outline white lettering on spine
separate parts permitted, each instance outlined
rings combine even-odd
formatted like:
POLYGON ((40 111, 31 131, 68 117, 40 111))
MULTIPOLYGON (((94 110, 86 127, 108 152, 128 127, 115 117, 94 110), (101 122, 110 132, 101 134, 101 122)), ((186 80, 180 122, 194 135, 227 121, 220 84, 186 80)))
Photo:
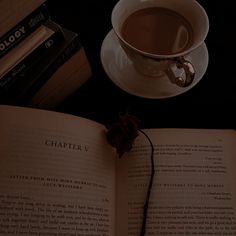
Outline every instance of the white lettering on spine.
POLYGON ((21 27, 14 32, 14 33, 10 35, 1 43, 0 44, 0 50, 3 51, 13 44, 16 40, 17 39, 18 39, 24 36, 25 32, 25 27, 23 26, 21 27))

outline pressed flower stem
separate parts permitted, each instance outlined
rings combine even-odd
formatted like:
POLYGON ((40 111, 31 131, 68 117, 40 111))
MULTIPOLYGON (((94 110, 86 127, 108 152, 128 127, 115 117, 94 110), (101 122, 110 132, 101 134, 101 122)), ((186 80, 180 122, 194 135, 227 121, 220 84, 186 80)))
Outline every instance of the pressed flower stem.
POLYGON ((149 182, 149 184, 148 188, 145 202, 143 212, 143 217, 142 226, 140 234, 140 236, 144 236, 145 234, 146 229, 146 225, 148 210, 149 201, 152 187, 154 175, 155 174, 154 161, 154 147, 151 140, 150 139, 147 134, 143 131, 139 129, 139 130, 148 140, 150 144, 151 148, 151 174, 149 182))

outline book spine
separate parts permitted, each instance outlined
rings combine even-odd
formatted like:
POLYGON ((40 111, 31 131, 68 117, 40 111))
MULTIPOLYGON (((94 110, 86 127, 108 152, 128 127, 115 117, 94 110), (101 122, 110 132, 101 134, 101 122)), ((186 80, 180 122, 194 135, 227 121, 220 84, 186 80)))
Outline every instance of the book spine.
POLYGON ((53 50, 53 48, 55 48, 63 41, 64 37, 63 33, 61 29, 62 28, 58 28, 53 34, 40 45, 31 53, 27 56, 21 61, 10 71, 0 79, 0 93, 2 89, 3 90, 7 90, 8 87, 19 77, 25 76, 25 75, 30 68, 34 65, 49 51, 53 50))
POLYGON ((20 97, 22 98, 18 98, 19 105, 25 104, 29 103, 28 102, 37 92, 47 81, 59 67, 69 59, 74 53, 82 48, 79 38, 77 34, 75 34, 75 36, 59 55, 52 61, 39 71, 35 72, 37 73, 30 74, 26 77, 33 78, 34 82, 33 82, 31 87, 27 89, 27 91, 20 97))
POLYGON ((48 10, 45 4, 43 4, 35 10, 20 22, 19 23, 0 38, 0 58, 3 56, 10 50, 19 43, 32 32, 38 27, 48 20, 50 17, 48 10))

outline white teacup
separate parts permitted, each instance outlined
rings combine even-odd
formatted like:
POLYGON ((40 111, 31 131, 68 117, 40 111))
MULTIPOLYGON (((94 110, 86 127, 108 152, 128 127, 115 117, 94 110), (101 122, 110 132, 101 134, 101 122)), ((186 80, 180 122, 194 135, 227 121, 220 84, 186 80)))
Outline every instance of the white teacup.
POLYGON ((181 87, 187 87, 193 82, 195 74, 194 65, 185 59, 187 55, 200 46, 204 41, 208 33, 209 27, 209 22, 208 17, 203 7, 195 0, 119 0, 113 9, 111 19, 113 29, 118 38, 121 45, 136 70, 144 75, 154 77, 163 75, 164 72, 167 75, 171 82, 176 84, 181 87), (144 22, 144 18, 139 20, 140 15, 145 17, 149 14, 160 14, 157 18, 153 17, 156 21, 160 18, 159 22, 153 22, 153 24, 159 24, 160 30, 154 33, 155 37, 149 33, 157 28, 148 26, 152 24, 138 26, 139 22, 144 22), (186 27, 181 25, 176 25, 172 27, 172 22, 177 22, 176 19, 181 22, 186 23, 186 27), (183 70, 184 75, 178 76, 174 73, 179 69, 183 70), (142 48, 142 38, 147 41, 147 45, 142 48), (154 43, 151 49, 145 49, 149 47, 148 43, 153 41, 154 43), (168 22, 160 21, 164 16, 163 20, 170 19, 168 22), (142 27, 144 31, 139 31, 142 27), (134 33, 128 33, 134 30, 134 33), (138 44, 140 40, 140 46, 138 44))

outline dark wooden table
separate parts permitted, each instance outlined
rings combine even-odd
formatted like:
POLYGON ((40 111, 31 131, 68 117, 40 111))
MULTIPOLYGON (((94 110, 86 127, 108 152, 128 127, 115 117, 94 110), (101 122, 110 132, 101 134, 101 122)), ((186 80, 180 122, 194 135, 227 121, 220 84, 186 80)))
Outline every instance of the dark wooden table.
POLYGON ((205 9, 208 14, 210 23, 210 29, 205 42, 208 48, 209 58, 209 64, 206 73, 200 82, 190 90, 180 95, 165 99, 150 99, 138 97, 127 93, 115 85, 108 77, 103 69, 100 58, 100 49, 104 38, 111 28, 111 12, 113 7, 117 1, 113 0, 102 0, 96 1, 92 0, 76 1, 69 0, 65 1, 60 1, 48 0, 48 6, 52 18, 60 24, 78 33, 91 65, 93 74, 92 78, 81 87, 78 91, 63 102, 63 103, 55 109, 59 111, 82 116, 104 123, 108 123, 118 118, 118 112, 128 112, 138 117, 141 121, 143 127, 169 127, 204 128, 236 128, 236 118, 234 114, 236 109, 236 78, 234 69, 235 65, 233 57, 235 53, 236 40, 233 34, 234 30, 234 10, 233 3, 229 1, 210 1, 200 0, 198 1, 205 9))

